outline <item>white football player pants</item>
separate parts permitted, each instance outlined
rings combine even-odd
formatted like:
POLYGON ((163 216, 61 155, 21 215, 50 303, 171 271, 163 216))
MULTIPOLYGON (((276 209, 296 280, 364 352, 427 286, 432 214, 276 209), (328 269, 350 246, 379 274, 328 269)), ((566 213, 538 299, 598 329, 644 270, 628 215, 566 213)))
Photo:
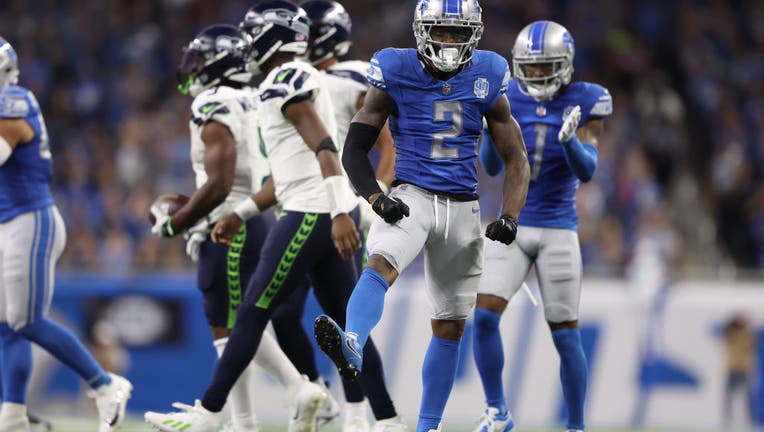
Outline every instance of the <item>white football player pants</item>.
POLYGON ((466 319, 475 303, 479 281, 483 266, 483 241, 478 201, 455 201, 441 195, 437 195, 410 184, 405 184, 394 187, 389 195, 409 205, 410 215, 391 225, 377 217, 370 227, 367 243, 368 256, 375 254, 383 256, 400 274, 425 247, 425 282, 434 320, 455 320, 466 319))
POLYGON ((545 317, 548 322, 557 323, 577 320, 581 292, 582 262, 578 236, 575 231, 564 229, 543 228, 524 226, 519 226, 517 238, 509 247, 499 242, 488 241, 486 247, 485 270, 480 282, 479 293, 498 296, 509 301, 522 285, 534 263, 544 306, 545 317))
POLYGON ((65 226, 57 208, 53 206, 40 209, 22 214, 9 221, 0 224, 0 322, 7 322, 15 331, 47 315, 52 300, 55 265, 64 248, 66 240, 65 226))

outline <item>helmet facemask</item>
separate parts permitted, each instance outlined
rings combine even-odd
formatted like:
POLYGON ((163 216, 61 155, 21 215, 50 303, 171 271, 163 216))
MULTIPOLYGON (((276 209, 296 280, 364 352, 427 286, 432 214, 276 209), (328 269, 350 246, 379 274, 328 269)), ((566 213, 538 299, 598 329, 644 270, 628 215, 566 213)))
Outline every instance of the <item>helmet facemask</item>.
POLYGON ((552 99, 562 86, 570 83, 572 77, 573 69, 570 59, 566 57, 549 58, 539 59, 534 57, 528 58, 523 58, 515 57, 513 60, 513 72, 517 80, 524 86, 527 93, 532 97, 538 101, 544 101, 552 99), (530 68, 537 68, 541 73, 531 73, 530 68))
POLYGON ((278 52, 294 53, 297 57, 305 54, 308 48, 309 22, 303 9, 293 11, 282 9, 268 9, 263 11, 249 10, 238 28, 245 34, 247 46, 245 56, 246 70, 254 75, 263 73, 261 66, 278 52))
POLYGON ((0 88, 4 88, 10 85, 14 85, 18 83, 19 72, 16 53, 10 44, 1 37, 0 38, 0 88))
POLYGON ((442 72, 452 72, 470 62, 483 32, 483 24, 479 21, 470 21, 455 19, 430 19, 426 20, 415 20, 413 26, 419 53, 430 62, 433 67, 442 72))
POLYGON ((177 69, 178 89, 182 94, 188 94, 194 97, 207 89, 221 84, 225 81, 229 82, 246 83, 250 80, 251 74, 245 72, 241 60, 244 48, 244 42, 240 39, 228 39, 219 37, 214 40, 206 38, 196 38, 184 49, 180 64, 177 69), (219 44, 228 44, 223 49, 219 44))

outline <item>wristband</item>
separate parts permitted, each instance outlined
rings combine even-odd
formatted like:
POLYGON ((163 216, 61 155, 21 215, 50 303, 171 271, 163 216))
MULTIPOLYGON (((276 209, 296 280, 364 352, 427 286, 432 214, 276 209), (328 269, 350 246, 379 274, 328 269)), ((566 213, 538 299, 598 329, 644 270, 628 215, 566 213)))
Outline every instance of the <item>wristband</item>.
POLYGON ((255 202, 250 198, 246 198, 237 204, 234 208, 233 212, 240 218, 244 221, 248 220, 255 216, 259 215, 261 211, 260 210, 255 202))
POLYGON ((389 192, 390 188, 383 180, 379 179, 376 179, 377 183, 382 191, 385 195, 389 192))
POLYGON ((322 150, 327 150, 334 153, 338 153, 338 150, 335 145, 333 141, 330 137, 326 137, 320 142, 316 148, 315 153, 317 156, 322 150))
POLYGON ((4 164, 11 155, 13 150, 8 142, 0 135, 0 166, 4 164))
POLYGON ((358 205, 358 201, 350 186, 347 178, 340 175, 338 176, 332 176, 324 178, 323 182, 326 188, 330 209, 331 218, 333 219, 338 215, 344 213, 349 213, 358 205))

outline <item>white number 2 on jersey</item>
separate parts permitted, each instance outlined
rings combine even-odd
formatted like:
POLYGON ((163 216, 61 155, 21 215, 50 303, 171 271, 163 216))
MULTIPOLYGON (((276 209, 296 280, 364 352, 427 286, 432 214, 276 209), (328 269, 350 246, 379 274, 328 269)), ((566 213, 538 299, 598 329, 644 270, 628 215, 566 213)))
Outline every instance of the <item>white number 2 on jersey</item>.
POLYGON ((446 113, 452 113, 452 124, 450 128, 433 134, 430 159, 450 159, 457 158, 459 154, 457 147, 446 147, 444 144, 445 139, 459 137, 463 129, 463 110, 461 102, 457 101, 436 101, 434 108, 434 121, 439 122, 446 121, 446 113))

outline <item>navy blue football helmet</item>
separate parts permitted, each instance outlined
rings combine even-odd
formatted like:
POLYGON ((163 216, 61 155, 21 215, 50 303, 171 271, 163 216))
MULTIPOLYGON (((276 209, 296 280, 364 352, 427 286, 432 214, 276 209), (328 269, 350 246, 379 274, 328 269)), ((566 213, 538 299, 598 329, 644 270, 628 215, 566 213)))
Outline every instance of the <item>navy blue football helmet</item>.
POLYGON ((283 0, 263 0, 251 7, 240 24, 240 28, 245 34, 247 38, 247 70, 255 74, 262 73, 260 67, 277 52, 291 52, 301 56, 307 51, 310 23, 305 10, 291 1, 283 0))
POLYGON ((316 65, 332 57, 340 57, 346 55, 349 50, 351 43, 349 39, 352 25, 350 16, 341 4, 332 0, 309 0, 302 3, 301 7, 306 11, 311 23, 308 58, 312 64, 316 65))
POLYGON ((251 74, 246 71, 244 57, 246 45, 243 35, 235 26, 224 24, 209 26, 201 31, 184 49, 183 56, 177 69, 178 75, 178 88, 182 94, 189 94, 194 97, 206 89, 223 84, 239 84, 249 82, 251 74))

